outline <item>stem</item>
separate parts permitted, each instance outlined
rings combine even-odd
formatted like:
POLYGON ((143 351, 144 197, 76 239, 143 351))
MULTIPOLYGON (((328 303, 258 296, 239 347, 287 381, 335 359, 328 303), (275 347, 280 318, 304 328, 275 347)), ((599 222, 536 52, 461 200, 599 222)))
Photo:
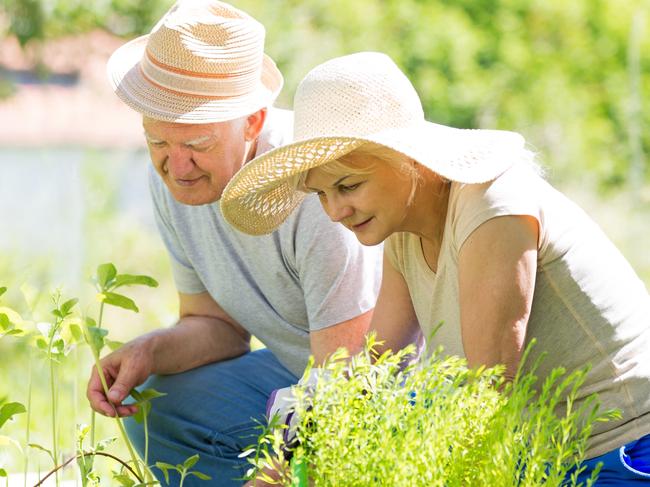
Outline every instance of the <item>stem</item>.
MULTIPOLYGON (((29 445, 30 441, 30 432, 31 410, 32 388, 32 358, 31 354, 28 354, 28 388, 27 403, 26 426, 26 441, 25 445, 29 445)), ((23 486, 27 487, 27 474, 29 466, 29 455, 25 454, 24 459, 24 482, 23 486)))
MULTIPOLYGON (((148 435, 148 416, 146 410, 143 413, 144 434, 145 436, 144 458, 144 462, 145 466, 149 466, 148 459, 148 442, 149 444, 148 435)), ((150 477, 149 472, 146 472, 146 474, 147 480, 151 480, 150 477)))
POLYGON ((118 462, 125 468, 141 483, 143 482, 142 478, 124 461, 118 457, 113 455, 109 453, 96 451, 89 451, 85 452, 82 452, 70 458, 62 464, 57 467, 46 474, 45 477, 41 478, 38 483, 33 486, 37 487, 43 484, 44 481, 53 474, 54 474, 68 465, 73 461, 88 455, 97 456, 102 456, 110 458, 118 462))
POLYGON ((186 473, 186 469, 184 469, 179 473, 181 473, 181 477, 179 487, 183 487, 183 484, 185 479, 186 473))
MULTIPOLYGON (((129 452, 131 459, 140 479, 145 477, 140 469, 140 462, 126 433, 122 421, 117 412, 116 408, 113 405, 113 410, 115 414, 115 419, 121 434, 123 440, 129 452)), ((100 378, 104 392, 108 398, 109 389, 103 369, 100 363, 99 351, 94 348, 90 339, 87 324, 82 319, 82 324, 86 338, 86 340, 90 346, 94 360, 96 369, 100 378)), ((102 314, 101 308, 100 309, 100 321, 102 314)), ((98 325, 99 326, 101 324, 101 320, 98 325)))
MULTIPOLYGON (((93 410, 91 410, 91 429, 90 433, 91 447, 94 447, 95 443, 95 432, 96 412, 93 410)), ((104 302, 102 301, 100 305, 98 321, 98 328, 102 327, 103 316, 104 310, 104 302)))
MULTIPOLYGON (((57 436, 56 428, 57 424, 57 402, 54 373, 55 375, 55 365, 52 356, 52 349, 53 341, 59 324, 58 320, 52 329, 48 347, 48 357, 50 365, 50 384, 52 408, 52 436, 53 444, 52 448, 54 464, 55 468, 58 461, 57 436)), ((55 470, 55 483, 57 487, 59 486, 59 480, 58 471, 55 470)))

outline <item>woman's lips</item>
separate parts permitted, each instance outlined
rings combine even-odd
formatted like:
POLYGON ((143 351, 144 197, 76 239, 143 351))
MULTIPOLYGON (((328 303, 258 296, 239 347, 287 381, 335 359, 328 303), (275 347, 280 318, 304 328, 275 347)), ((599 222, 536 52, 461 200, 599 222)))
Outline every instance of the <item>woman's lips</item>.
POLYGON ((367 225, 372 219, 372 217, 371 217, 366 220, 358 224, 354 225, 351 226, 352 230, 354 231, 358 231, 364 229, 367 225))

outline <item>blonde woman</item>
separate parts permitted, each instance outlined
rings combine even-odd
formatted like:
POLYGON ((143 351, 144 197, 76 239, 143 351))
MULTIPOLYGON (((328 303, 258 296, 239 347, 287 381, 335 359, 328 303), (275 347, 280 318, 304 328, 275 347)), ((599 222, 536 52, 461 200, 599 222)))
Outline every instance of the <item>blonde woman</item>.
POLYGON ((586 477, 600 460, 604 463, 597 486, 650 484, 650 299, 646 288, 617 249, 585 213, 541 177, 520 134, 490 130, 462 130, 428 122, 424 118, 420 100, 411 83, 388 57, 379 53, 360 53, 331 60, 313 69, 302 82, 295 96, 295 143, 268 152, 245 166, 231 181, 221 200, 222 213, 233 226, 249 234, 265 234, 278 226, 307 193, 316 193, 328 217, 348 227, 365 246, 385 242, 383 280, 371 326, 390 348, 399 349, 444 322, 427 346, 443 345, 447 352, 466 357, 470 366, 505 364, 509 377, 516 372, 523 349, 533 337, 538 341, 532 353, 548 352, 539 372, 542 378, 558 365, 570 371, 591 364, 583 390, 585 395, 597 392, 604 408, 619 408, 622 419, 596 425, 590 439, 586 477))

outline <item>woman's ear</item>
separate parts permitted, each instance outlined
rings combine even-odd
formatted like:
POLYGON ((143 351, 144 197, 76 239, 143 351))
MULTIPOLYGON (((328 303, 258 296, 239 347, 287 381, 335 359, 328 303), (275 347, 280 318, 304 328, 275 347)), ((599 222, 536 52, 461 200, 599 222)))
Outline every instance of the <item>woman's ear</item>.
POLYGON ((244 133, 246 141, 252 141, 256 140, 261 132, 265 122, 267 114, 267 108, 263 108, 250 115, 246 119, 246 124, 244 133))

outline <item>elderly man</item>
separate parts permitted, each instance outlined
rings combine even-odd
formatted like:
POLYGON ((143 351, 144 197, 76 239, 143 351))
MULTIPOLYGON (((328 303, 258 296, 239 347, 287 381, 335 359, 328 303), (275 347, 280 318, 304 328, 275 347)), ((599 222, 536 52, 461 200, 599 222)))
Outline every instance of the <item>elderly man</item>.
MULTIPOLYGON (((256 155, 288 142, 292 128, 292 113, 270 108, 284 80, 272 60, 263 53, 264 27, 246 14, 222 2, 190 0, 176 4, 149 34, 128 43, 113 53, 107 68, 118 97, 143 116, 144 131, 151 157, 150 190, 160 232, 169 253, 181 304, 178 324, 138 337, 101 361, 111 386, 107 397, 94 370, 86 391, 92 408, 105 415, 133 416, 137 408, 124 402, 133 386, 151 387, 168 394, 153 401, 149 421, 148 459, 177 465, 198 452, 201 461, 192 468, 212 476, 211 485, 239 485, 247 463, 237 455, 256 439, 255 421, 263 421, 266 403, 272 391, 296 383, 312 353, 317 363, 341 346, 360 347, 376 300, 380 269, 379 249, 360 247, 352 234, 327 219, 316 198, 308 198, 296 214, 271 235, 250 238, 226 225, 219 210, 220 193, 236 172, 256 155), (253 334, 268 348, 252 352, 248 343, 253 334)), ((130 437, 143 454, 144 436, 140 426, 129 418, 126 423, 130 437)), ((183 485, 199 485, 196 477, 188 477, 183 485)))

